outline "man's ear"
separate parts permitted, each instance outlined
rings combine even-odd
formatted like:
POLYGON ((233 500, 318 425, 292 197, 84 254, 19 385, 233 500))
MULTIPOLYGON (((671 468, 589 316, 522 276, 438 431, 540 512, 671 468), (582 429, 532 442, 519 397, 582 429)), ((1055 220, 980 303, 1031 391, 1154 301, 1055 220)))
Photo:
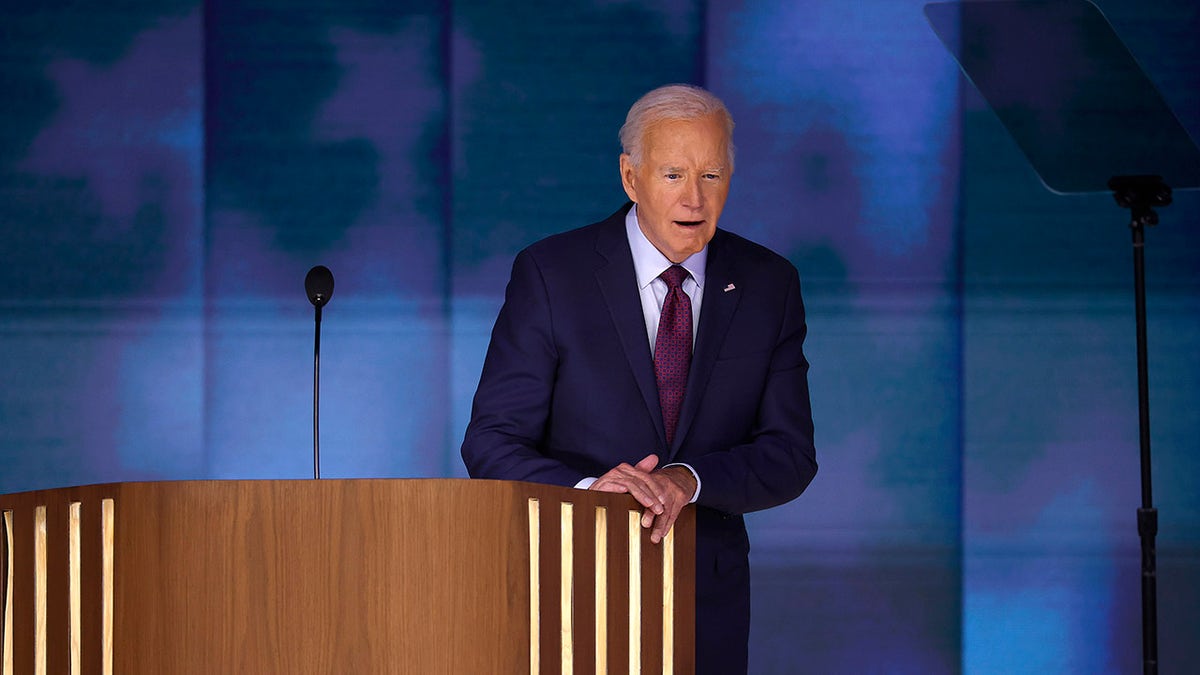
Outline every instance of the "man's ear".
POLYGON ((634 202, 638 202, 637 194, 635 184, 636 169, 629 154, 622 153, 619 159, 619 163, 622 185, 629 199, 634 202))

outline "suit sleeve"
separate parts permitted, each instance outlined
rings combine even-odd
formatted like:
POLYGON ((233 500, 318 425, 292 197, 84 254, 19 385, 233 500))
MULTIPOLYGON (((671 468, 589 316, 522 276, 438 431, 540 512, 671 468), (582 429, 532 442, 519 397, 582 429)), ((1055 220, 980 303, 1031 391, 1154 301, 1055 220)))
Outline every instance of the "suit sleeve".
POLYGON ((770 353, 766 377, 751 432, 745 442, 724 450, 687 459, 704 483, 696 503, 727 513, 739 514, 780 505, 800 495, 811 482, 817 471, 808 383, 808 363, 803 352, 806 327, 798 274, 791 268, 779 335, 770 353))
POLYGON ((558 360, 553 331, 553 319, 545 279, 533 255, 526 249, 515 259, 504 302, 494 327, 461 451, 464 462, 471 477, 535 482, 573 486, 586 476, 543 454, 542 445, 551 402, 558 360))

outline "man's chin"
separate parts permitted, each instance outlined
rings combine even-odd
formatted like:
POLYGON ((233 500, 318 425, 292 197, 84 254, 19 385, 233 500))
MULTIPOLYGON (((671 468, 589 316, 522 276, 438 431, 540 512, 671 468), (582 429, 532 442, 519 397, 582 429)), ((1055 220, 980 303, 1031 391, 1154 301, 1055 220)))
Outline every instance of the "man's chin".
POLYGON ((711 236, 695 237, 688 237, 682 241, 679 241, 676 246, 672 247, 672 254, 667 256, 673 262, 678 263, 703 249, 711 239, 711 236))

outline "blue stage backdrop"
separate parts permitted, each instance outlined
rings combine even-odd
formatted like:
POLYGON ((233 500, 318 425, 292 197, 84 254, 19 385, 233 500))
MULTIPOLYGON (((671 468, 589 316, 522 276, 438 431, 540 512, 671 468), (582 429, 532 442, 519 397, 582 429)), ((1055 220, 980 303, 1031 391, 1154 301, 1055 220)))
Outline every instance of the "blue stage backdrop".
MULTIPOLYGON (((1140 579, 1135 517, 1139 496, 1132 270, 1127 216, 1106 194, 1065 198, 1050 194, 925 23, 921 3, 909 0, 484 2, 144 0, 119 3, 5 3, 0 12, 0 289, 0 492, 110 481, 217 478, 300 478, 311 475, 312 312, 301 283, 310 266, 325 263, 338 279, 322 337, 322 475, 330 477, 437 477, 466 475, 457 453, 489 334, 515 252, 540 237, 598 220, 621 206, 616 133, 630 104, 647 89, 670 81, 704 84, 726 100, 737 122, 738 169, 722 226, 775 248, 798 265, 804 285, 820 473, 808 492, 791 505, 752 516, 754 583, 752 673, 1128 673, 1140 670, 1140 579)), ((1179 191, 1147 238, 1151 394, 1156 502, 1161 511, 1159 626, 1163 672, 1185 672, 1200 657, 1200 196, 1179 191)), ((1099 4, 1194 137, 1200 137, 1200 15, 1192 0, 1105 0, 1099 4)))

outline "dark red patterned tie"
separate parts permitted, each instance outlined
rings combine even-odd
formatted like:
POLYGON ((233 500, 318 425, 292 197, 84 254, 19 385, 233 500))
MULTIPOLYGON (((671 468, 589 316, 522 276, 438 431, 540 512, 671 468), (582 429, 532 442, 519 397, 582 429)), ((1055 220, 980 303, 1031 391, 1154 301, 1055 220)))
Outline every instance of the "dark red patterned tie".
POLYGON ((660 402, 668 446, 672 444, 685 391, 692 352, 692 312, 690 299, 680 286, 689 273, 682 266, 674 265, 663 272, 660 276, 668 285, 668 292, 664 301, 655 342, 654 363, 660 402))

